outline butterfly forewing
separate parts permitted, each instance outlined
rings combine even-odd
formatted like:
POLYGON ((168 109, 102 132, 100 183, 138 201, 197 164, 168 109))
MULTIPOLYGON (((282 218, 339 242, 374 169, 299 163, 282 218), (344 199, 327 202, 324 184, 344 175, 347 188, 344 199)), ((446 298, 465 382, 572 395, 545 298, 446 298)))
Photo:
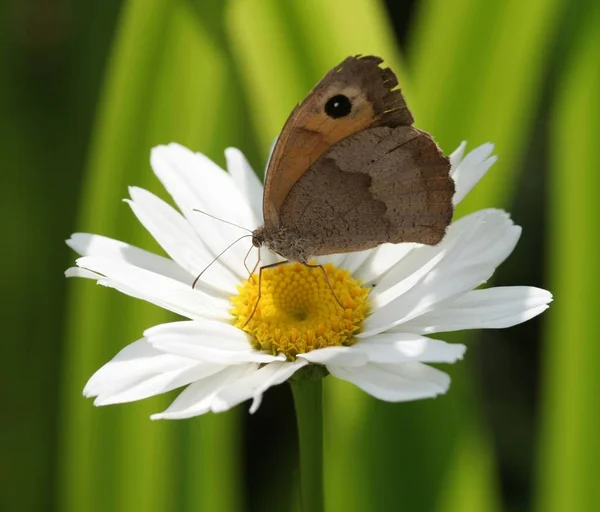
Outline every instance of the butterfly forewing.
POLYGON ((353 134, 370 127, 410 125, 414 121, 399 89, 394 89, 399 83, 391 69, 378 67, 382 59, 372 56, 360 57, 350 57, 334 68, 314 87, 303 102, 294 109, 286 122, 272 154, 267 171, 263 204, 266 229, 280 227, 280 211, 287 196, 294 185, 317 159, 336 143, 353 134), (336 101, 340 98, 348 100, 351 109, 336 111, 336 101))

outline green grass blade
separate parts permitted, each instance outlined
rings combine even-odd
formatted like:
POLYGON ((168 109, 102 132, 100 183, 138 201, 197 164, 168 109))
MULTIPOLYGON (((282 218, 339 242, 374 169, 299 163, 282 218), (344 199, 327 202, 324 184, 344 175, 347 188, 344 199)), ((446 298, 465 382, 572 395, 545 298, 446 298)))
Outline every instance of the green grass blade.
MULTIPOLYGON (((473 146, 488 140, 496 141, 500 162, 460 208, 459 215, 484 206, 507 206, 517 177, 516 167, 531 129, 539 95, 539 84, 549 64, 548 49, 554 33, 558 2, 535 2, 524 4, 518 2, 490 3, 457 0, 453 1, 431 1, 424 4, 418 19, 409 57, 411 73, 411 103, 414 107, 417 126, 430 130, 446 151, 450 151, 464 138, 473 146)), ((496 510, 500 507, 494 474, 493 455, 487 433, 484 429, 473 390, 477 385, 469 374, 469 360, 450 369, 454 384, 449 395, 434 401, 394 406, 373 403, 369 415, 372 449, 385 454, 381 461, 374 460, 365 471, 372 477, 374 470, 391 475, 380 486, 378 497, 381 508, 396 503, 408 509, 473 510, 496 510), (382 444, 395 433, 398 438, 411 440, 405 448, 388 443, 387 453, 382 444)), ((451 341, 460 341, 460 336, 454 335, 451 341)))
MULTIPOLYGON (((386 63, 399 70, 399 60, 391 29, 385 18, 385 12, 381 3, 356 0, 345 2, 338 0, 332 2, 298 1, 286 4, 272 0, 257 4, 244 0, 233 4, 228 17, 231 41, 243 74, 264 153, 295 104, 302 100, 323 73, 348 55, 372 53, 384 57, 386 63), (327 23, 334 17, 336 24, 327 23), (369 28, 360 30, 361 24, 369 28), (253 24, 246 23, 251 17, 253 24)), ((363 510, 369 509, 372 488, 371 480, 381 478, 379 474, 368 476, 360 469, 364 465, 356 446, 366 440, 355 438, 357 431, 352 425, 361 423, 368 398, 355 389, 329 380, 326 384, 325 431, 325 470, 327 510, 363 510)))
POLYGON ((251 119, 257 132, 263 161, 268 153, 268 149, 277 135, 293 106, 302 99, 313 83, 314 73, 306 70, 307 57, 297 38, 291 36, 294 32, 294 22, 285 3, 274 0, 267 0, 257 3, 250 0, 239 0, 231 3, 226 15, 227 32, 232 51, 240 71, 250 107, 251 119))
POLYGON ((553 111, 549 146, 551 171, 549 203, 549 278, 556 300, 546 320, 546 349, 544 361, 544 402, 542 410, 542 429, 539 447, 539 478, 537 510, 547 512, 600 510, 600 487, 597 482, 600 469, 600 439, 598 435, 600 379, 597 363, 600 354, 597 336, 600 326, 597 304, 597 289, 600 278, 598 267, 598 234, 600 230, 600 208, 597 193, 600 182, 597 163, 598 143, 600 139, 600 60, 597 55, 600 45, 600 11, 597 4, 586 15, 586 19, 574 37, 576 42, 566 60, 567 64, 557 88, 558 97, 553 111))
MULTIPOLYGON (((77 197, 83 148, 89 136, 90 106, 73 102, 73 59, 64 58, 72 45, 80 49, 88 44, 97 50, 86 55, 85 68, 87 80, 77 81, 77 98, 88 98, 97 94, 97 80, 103 67, 107 39, 115 22, 115 0, 108 0, 100 6, 87 3, 74 9, 67 24, 56 23, 46 34, 50 37, 39 37, 43 30, 31 29, 36 19, 47 21, 46 15, 17 1, 7 1, 0 4, 0 118, 0 152, 3 156, 3 169, 0 173, 0 215, 4 240, 1 262, 3 268, 2 289, 5 298, 1 315, 5 327, 2 341, 4 364, 0 397, 5 412, 0 423, 0 510, 38 511, 50 509, 55 497, 58 388, 62 357, 62 333, 66 284, 63 274, 68 249, 61 241, 68 234, 77 207, 70 198, 77 197)), ((55 6, 58 18, 68 6, 55 6)))
MULTIPOLYGON (((58 507, 63 511, 128 510, 196 510, 199 503, 209 503, 211 510, 236 510, 240 502, 237 421, 236 413, 191 422, 185 426, 177 422, 151 422, 147 416, 166 407, 168 400, 161 397, 134 404, 97 409, 80 396, 82 387, 91 374, 120 348, 140 337, 144 328, 173 318, 170 314, 110 290, 100 289, 87 282, 72 283, 63 396, 61 494, 58 507)), ((126 185, 138 185, 164 194, 151 172, 148 161, 151 145, 176 140, 214 156, 217 145, 221 156, 226 125, 215 130, 211 120, 233 118, 240 102, 222 96, 228 89, 220 86, 231 73, 229 60, 222 62, 221 55, 197 23, 189 5, 158 0, 147 1, 133 0, 126 4, 110 67, 92 151, 82 203, 81 225, 83 229, 120 239, 154 250, 159 250, 120 199, 127 195, 126 185)), ((238 136, 229 142, 244 146, 243 137, 238 136)))
POLYGON ((393 31, 388 19, 385 7, 381 1, 349 0, 345 2, 339 0, 327 2, 316 0, 292 0, 290 8, 297 25, 301 43, 311 63, 311 69, 316 72, 316 80, 334 66, 350 55, 366 55, 373 54, 382 57, 387 65, 400 75, 405 90, 406 80, 393 31))
POLYGON ((399 60, 393 37, 393 33, 385 17, 385 11, 381 3, 361 0, 322 2, 315 1, 303 2, 298 0, 288 3, 266 0, 258 3, 251 0, 240 0, 231 3, 227 11, 227 22, 229 38, 246 88, 254 124, 259 134, 262 154, 266 156, 269 147, 295 104, 301 101, 316 82, 324 73, 348 55, 373 53, 384 57, 387 63, 399 69, 399 60), (332 19, 336 20, 335 27, 327 21, 332 19), (359 30, 363 23, 369 30, 359 30))
POLYGON ((539 86, 550 59, 549 52, 562 2, 558 0, 535 0, 528 2, 513 0, 502 2, 479 2, 475 0, 429 0, 423 4, 420 20, 416 25, 411 56, 419 125, 433 133, 444 149, 451 151, 464 139, 474 146, 489 141, 495 142, 499 160, 494 169, 460 207, 460 212, 464 213, 484 207, 495 206, 503 207, 508 204, 516 181, 517 164, 524 150, 539 99, 539 86))

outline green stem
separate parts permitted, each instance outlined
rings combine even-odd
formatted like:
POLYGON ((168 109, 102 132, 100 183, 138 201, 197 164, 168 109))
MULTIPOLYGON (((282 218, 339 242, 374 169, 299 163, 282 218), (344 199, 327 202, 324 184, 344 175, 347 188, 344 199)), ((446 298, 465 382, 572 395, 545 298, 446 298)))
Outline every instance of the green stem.
POLYGON ((324 508, 323 477, 323 432, 322 427, 323 423, 322 410, 322 378, 314 380, 291 380, 290 382, 293 394, 297 421, 299 442, 300 480, 302 512, 322 512, 324 508))

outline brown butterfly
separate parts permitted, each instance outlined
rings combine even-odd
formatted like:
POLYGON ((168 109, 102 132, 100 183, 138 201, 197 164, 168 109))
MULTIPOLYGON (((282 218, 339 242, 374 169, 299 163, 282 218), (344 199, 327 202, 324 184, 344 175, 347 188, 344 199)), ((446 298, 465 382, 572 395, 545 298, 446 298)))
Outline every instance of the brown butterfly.
POLYGON ((257 247, 264 245, 284 258, 308 264, 309 257, 364 250, 386 243, 414 242, 431 245, 441 242, 453 214, 454 183, 449 174, 450 164, 430 135, 413 127, 413 117, 400 90, 396 75, 388 68, 380 68, 382 59, 374 56, 348 58, 328 72, 292 112, 286 122, 268 164, 263 200, 264 224, 253 232, 253 245, 257 247))

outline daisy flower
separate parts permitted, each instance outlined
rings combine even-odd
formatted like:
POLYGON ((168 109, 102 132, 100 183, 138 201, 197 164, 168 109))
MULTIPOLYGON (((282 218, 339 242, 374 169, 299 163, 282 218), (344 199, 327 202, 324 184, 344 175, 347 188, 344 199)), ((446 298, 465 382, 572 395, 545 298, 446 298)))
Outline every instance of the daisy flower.
MULTIPOLYGON (((142 338, 126 347, 92 376, 83 391, 97 406, 134 401, 187 386, 164 412, 153 415, 152 419, 178 419, 227 410, 251 398, 250 412, 256 411, 266 390, 291 378, 319 378, 328 374, 352 383, 380 400, 395 402, 433 397, 448 391, 450 376, 426 363, 453 363, 464 356, 465 346, 431 338, 430 334, 469 329, 511 327, 544 312, 553 296, 546 290, 523 286, 477 289, 513 251, 521 232, 505 212, 495 209, 480 210, 451 224, 442 242, 435 246, 412 244, 383 245, 368 251, 316 258, 326 272, 294 263, 264 270, 259 299, 258 278, 247 271, 257 263, 257 250, 249 252, 251 238, 243 238, 209 265, 227 246, 246 232, 237 227, 200 214, 197 209, 251 230, 262 224, 262 185, 241 152, 232 148, 226 150, 227 173, 206 157, 176 144, 154 148, 151 157, 152 168, 178 207, 179 211, 149 192, 132 186, 128 203, 138 219, 168 254, 169 259, 100 235, 76 233, 66 242, 81 256, 66 276, 85 277, 183 316, 186 320, 157 325, 145 331, 142 338), (198 274, 206 269, 194 289, 191 285, 198 274)), ((485 144, 465 155, 465 142, 450 157, 456 188, 454 203, 458 204, 496 161, 491 144, 485 144)), ((277 256, 262 250, 260 265, 277 262, 277 256)))

